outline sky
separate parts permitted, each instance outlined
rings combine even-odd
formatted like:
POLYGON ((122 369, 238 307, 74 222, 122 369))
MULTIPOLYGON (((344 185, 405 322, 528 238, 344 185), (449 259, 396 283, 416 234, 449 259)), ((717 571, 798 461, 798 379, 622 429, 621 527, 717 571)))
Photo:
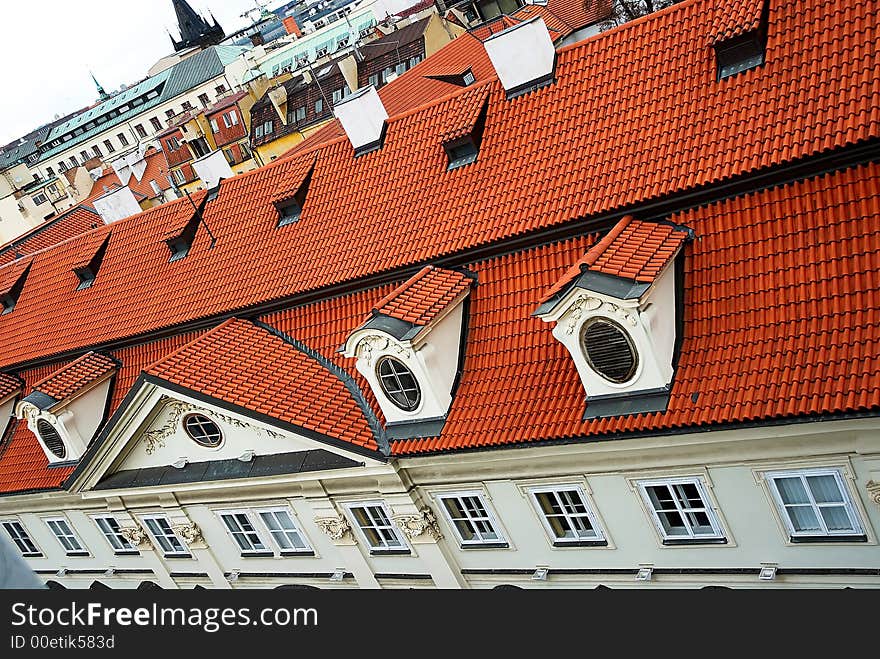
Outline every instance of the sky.
MULTIPOLYGON (((166 32, 168 28, 176 38, 176 19, 171 0, 1 0, 0 9, 0 145, 6 144, 53 119, 56 114, 63 115, 93 104, 97 99, 96 89, 90 77, 90 69, 108 93, 118 89, 121 84, 129 85, 146 77, 148 69, 163 56, 174 52, 166 32)), ((248 25, 250 21, 240 17, 243 11, 255 8, 255 0, 190 0, 190 4, 205 15, 211 11, 228 34, 248 25)))

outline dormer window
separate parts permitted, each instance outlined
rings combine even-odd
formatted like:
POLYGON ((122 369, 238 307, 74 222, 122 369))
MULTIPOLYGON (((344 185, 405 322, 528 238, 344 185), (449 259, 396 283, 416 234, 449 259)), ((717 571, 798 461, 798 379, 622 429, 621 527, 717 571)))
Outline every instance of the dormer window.
POLYGON ((280 227, 297 222, 300 219, 305 202, 314 169, 314 163, 305 178, 293 196, 276 202, 275 206, 279 216, 277 226, 280 227))
POLYGON ((474 281, 469 274, 427 266, 376 304, 370 318, 351 334, 340 351, 347 357, 357 359, 356 368, 366 378, 378 401, 386 420, 386 434, 390 439, 433 436, 441 430, 452 401, 453 389, 460 371, 462 328, 465 316, 466 300, 474 281))
POLYGON ((737 4, 734 10, 723 15, 710 38, 711 43, 716 55, 717 77, 721 80, 765 64, 769 17, 769 0, 745 0, 737 4))
POLYGON ((24 287, 31 265, 30 263, 16 276, 15 272, 10 272, 3 283, 3 288, 0 288, 0 307, 2 307, 1 315, 5 315, 14 311, 24 287))
POLYGON ((450 144, 444 144, 444 149, 449 159, 448 169, 451 170, 474 162, 477 159, 478 149, 472 138, 468 137, 450 144))
MULTIPOLYGON (((169 262, 173 262, 185 258, 190 251, 194 242, 197 230, 202 217, 209 195, 206 195, 193 215, 180 232, 166 239, 165 242, 170 252, 169 262)), ((219 183, 217 187, 219 191, 219 183)))
POLYGON ((476 162, 485 126, 488 106, 488 92, 484 90, 475 90, 463 97, 460 101, 464 106, 458 116, 467 117, 464 121, 449 128, 443 136, 443 147, 448 159, 448 171, 476 162))
POLYGON ((79 280, 77 290, 82 290, 91 287, 94 283, 106 251, 110 238, 110 234, 108 234, 88 264, 82 267, 74 268, 74 272, 79 280))
POLYGON ((641 222, 626 216, 551 288, 534 314, 546 322, 554 322, 553 336, 567 348, 574 362, 587 395, 586 418, 664 410, 668 402, 670 385, 673 378, 678 325, 676 297, 678 288, 675 258, 689 235, 688 230, 668 224, 641 222))
POLYGON ((102 421, 109 400, 110 386, 119 363, 108 355, 91 352, 68 364, 34 385, 33 391, 15 405, 15 417, 27 420, 28 427, 37 438, 50 463, 60 463, 77 459, 82 456, 102 421))

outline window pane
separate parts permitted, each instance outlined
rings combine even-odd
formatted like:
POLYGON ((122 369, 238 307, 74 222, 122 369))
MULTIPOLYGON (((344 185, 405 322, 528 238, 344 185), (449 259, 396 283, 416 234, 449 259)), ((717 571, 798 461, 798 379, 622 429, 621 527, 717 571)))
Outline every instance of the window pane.
POLYGON ((814 498, 817 503, 844 503, 844 498, 838 486, 837 481, 833 475, 827 474, 828 475, 808 476, 807 481, 814 498))
POLYGON ((793 527, 796 532, 814 531, 822 531, 821 526, 811 506, 807 505, 801 506, 785 506, 793 527))
POLYGON ((850 531, 854 530, 846 510, 845 506, 823 506, 819 509, 829 531, 835 532, 844 531, 850 531))
POLYGON ((809 498, 800 478, 796 477, 777 478, 775 482, 782 500, 786 504, 809 504, 809 498))

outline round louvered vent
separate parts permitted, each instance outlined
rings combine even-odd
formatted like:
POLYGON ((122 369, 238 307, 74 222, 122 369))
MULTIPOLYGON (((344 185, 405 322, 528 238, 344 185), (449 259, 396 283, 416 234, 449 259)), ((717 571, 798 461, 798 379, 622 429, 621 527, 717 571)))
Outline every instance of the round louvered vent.
POLYGON ((624 383, 628 381, 634 376, 638 362, 637 354, 633 343, 630 337, 622 327, 612 321, 602 318, 595 318, 586 323, 582 331, 582 343, 587 360, 592 369, 605 379, 615 383, 624 383))
POLYGON ((37 427, 40 438, 50 452, 60 459, 66 458, 66 447, 61 437, 55 428, 47 421, 40 418, 37 422, 37 427))

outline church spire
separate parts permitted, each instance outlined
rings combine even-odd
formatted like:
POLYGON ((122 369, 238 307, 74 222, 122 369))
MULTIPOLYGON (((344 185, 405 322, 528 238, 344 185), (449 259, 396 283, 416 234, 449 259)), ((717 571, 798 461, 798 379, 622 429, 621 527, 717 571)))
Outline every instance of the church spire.
POLYGON ((175 51, 179 51, 196 46, 204 48, 219 43, 225 36, 223 29, 214 18, 213 26, 194 10, 186 0, 172 0, 178 22, 178 30, 180 34, 180 42, 176 41, 172 38, 175 51))
POLYGON ((95 85, 99 96, 99 101, 104 101, 111 97, 104 89, 100 83, 97 80, 93 72, 90 70, 90 74, 95 85))

